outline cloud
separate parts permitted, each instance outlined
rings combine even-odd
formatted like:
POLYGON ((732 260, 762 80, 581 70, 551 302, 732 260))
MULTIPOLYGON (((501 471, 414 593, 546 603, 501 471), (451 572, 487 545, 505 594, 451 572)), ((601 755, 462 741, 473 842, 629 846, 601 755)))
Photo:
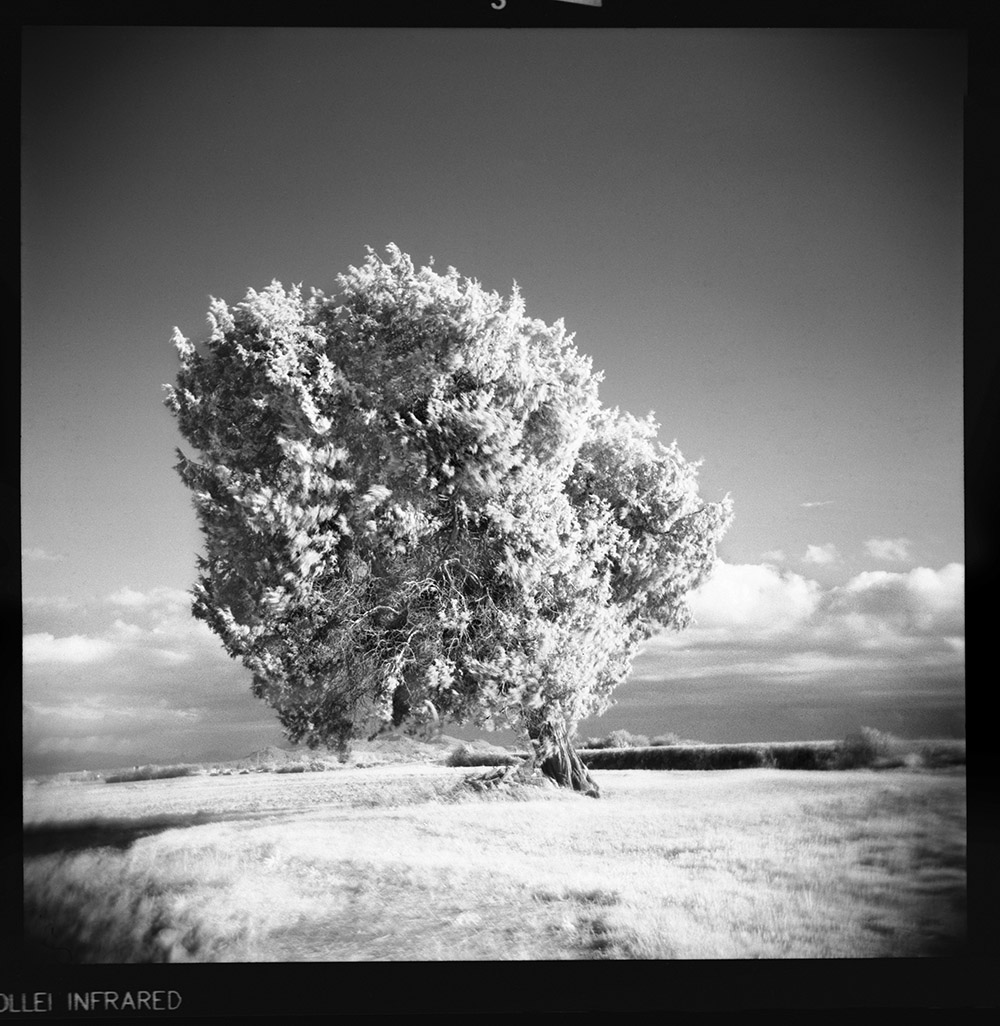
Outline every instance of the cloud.
POLYGON ((127 721, 130 729, 137 729, 140 724, 162 724, 178 720, 196 720, 201 718, 202 711, 196 708, 170 708, 164 698, 154 705, 137 707, 110 704, 105 696, 91 696, 82 700, 71 701, 60 704, 24 703, 23 714, 33 722, 62 720, 61 729, 72 734, 93 730, 95 721, 110 726, 127 721))
POLYGON ((649 641, 635 663, 634 680, 663 679, 667 666, 671 675, 686 679, 720 679, 747 678, 779 684, 813 681, 824 677, 855 681, 879 688, 894 680, 921 679, 934 674, 956 680, 964 677, 964 566, 952 563, 938 570, 920 567, 907 573, 868 570, 853 577, 844 585, 827 587, 805 577, 767 565, 732 565, 719 561, 711 578, 688 598, 695 622, 683 632, 662 632, 649 641))
POLYGON ((191 596, 188 592, 178 589, 166 587, 155 588, 146 592, 138 591, 126 586, 105 597, 112 605, 135 609, 151 609, 155 608, 168 609, 186 608, 190 606, 191 596))
POLYGON ((105 769, 152 762, 166 763, 237 757, 266 745, 285 743, 273 713, 250 694, 246 672, 233 662, 210 668, 174 667, 147 668, 140 694, 131 684, 129 671, 113 663, 102 665, 100 677, 86 677, 87 667, 75 668, 72 680, 63 686, 58 679, 50 684, 26 672, 25 689, 32 697, 23 703, 23 744, 24 772, 32 774, 84 769, 105 769))
POLYGON ((134 590, 126 586, 107 596, 107 601, 115 605, 129 607, 136 607, 141 608, 145 606, 149 603, 149 596, 139 591, 134 590))
POLYGON ((864 572, 851 579, 846 585, 832 590, 827 601, 827 613, 856 630, 871 631, 878 629, 905 636, 922 635, 926 636, 957 637, 964 633, 964 596, 965 570, 962 564, 952 563, 937 571, 922 566, 906 573, 893 573, 881 570, 864 572))
POLYGON ((23 661, 25 665, 54 664, 83 664, 100 662, 109 659, 115 652, 114 644, 102 638, 91 638, 81 635, 73 635, 66 637, 58 637, 46 632, 27 635, 23 638, 23 661))
POLYGON ((830 565, 839 562, 841 558, 834 544, 830 543, 821 546, 813 545, 808 545, 802 559, 805 562, 820 565, 830 565))
POLYGON ((808 501, 800 504, 801 508, 815 508, 833 504, 833 500, 826 500, 824 501, 808 501))
POLYGON ((865 550, 873 558, 885 561, 904 561, 910 558, 909 548, 912 543, 906 538, 886 539, 870 538, 865 543, 865 550))
POLYGON ((220 643, 203 623, 191 615, 189 594, 178 589, 157 588, 144 592, 125 587, 102 598, 76 603, 54 598, 25 599, 23 611, 27 629, 23 641, 23 657, 26 665, 49 663, 84 664, 113 659, 137 672, 150 661, 175 665, 222 649, 220 643))
POLYGON ((23 560, 32 561, 62 561, 65 557, 60 554, 53 554, 40 547, 26 547, 21 549, 21 555, 23 560))
POLYGON ((786 556, 783 550, 779 549, 775 549, 764 552, 761 557, 765 564, 780 563, 785 561, 786 556))
MULTIPOLYGON (((100 766, 105 755, 117 766, 120 737, 128 736, 133 761, 150 761, 158 751, 166 758, 181 758, 188 750, 203 751, 215 732, 252 718, 257 704, 248 690, 248 671, 227 656, 220 642, 204 623, 191 616, 189 594, 178 589, 158 588, 142 591, 127 587, 110 594, 73 603, 41 598, 24 605, 25 635, 23 642, 25 718, 25 758, 36 767, 51 765, 56 752, 64 752, 65 760, 55 762, 73 769, 70 761, 74 752, 100 766), (85 744, 76 742, 85 734, 90 740, 85 744)), ((262 704, 260 720, 274 720, 262 704)))
POLYGON ((704 629, 720 629, 771 633, 787 629, 809 617, 819 601, 820 589, 817 583, 792 572, 782 572, 771 566, 751 564, 735 565, 719 561, 710 579, 690 597, 689 606, 697 624, 704 629))
POLYGON ((150 655, 168 665, 178 665, 190 662, 194 656, 189 652, 177 651, 169 649, 157 648, 149 649, 150 655))

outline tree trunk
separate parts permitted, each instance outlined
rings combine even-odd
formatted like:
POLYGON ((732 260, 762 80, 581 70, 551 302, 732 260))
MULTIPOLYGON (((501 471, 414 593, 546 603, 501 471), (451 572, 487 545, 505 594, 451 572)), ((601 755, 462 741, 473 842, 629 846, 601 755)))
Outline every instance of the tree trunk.
POLYGON ((565 728, 560 724, 545 721, 528 726, 528 735, 531 745, 535 764, 543 775, 553 780, 558 786, 569 788, 595 798, 600 797, 600 789, 572 746, 565 728))

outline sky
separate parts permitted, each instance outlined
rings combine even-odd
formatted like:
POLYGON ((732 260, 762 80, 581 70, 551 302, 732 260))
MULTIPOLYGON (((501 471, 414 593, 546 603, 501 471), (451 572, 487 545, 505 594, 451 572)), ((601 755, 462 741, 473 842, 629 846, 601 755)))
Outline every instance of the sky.
POLYGON ((188 609, 201 538, 189 496, 172 467, 182 438, 161 399, 178 372, 171 331, 204 338, 210 296, 235 302, 274 279, 333 291, 335 275, 394 242, 420 264, 450 267, 505 295, 517 280, 530 316, 565 322, 603 377, 602 401, 659 420, 661 440, 700 460, 700 494, 713 502, 731 493, 736 513, 712 579, 691 597, 694 626, 650 640, 607 714, 579 725, 584 737, 619 729, 721 742, 834 738, 867 725, 908 737, 965 736, 962 394, 962 125, 966 43, 963 34, 900 30, 75 28, 26 28, 22 55, 22 556, 24 768, 26 773, 237 757, 283 740, 275 715, 249 694, 249 675, 188 609))

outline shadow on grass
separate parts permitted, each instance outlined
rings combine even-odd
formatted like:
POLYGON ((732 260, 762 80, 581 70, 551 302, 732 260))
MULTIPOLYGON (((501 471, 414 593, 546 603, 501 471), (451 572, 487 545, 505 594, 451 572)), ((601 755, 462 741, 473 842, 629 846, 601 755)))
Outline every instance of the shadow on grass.
POLYGON ((253 818, 245 813, 212 813, 201 810, 193 813, 151 816, 126 819, 102 818, 46 824, 25 825, 23 829, 23 854, 25 858, 58 853, 68 853, 103 847, 125 850, 137 840, 172 829, 253 818))

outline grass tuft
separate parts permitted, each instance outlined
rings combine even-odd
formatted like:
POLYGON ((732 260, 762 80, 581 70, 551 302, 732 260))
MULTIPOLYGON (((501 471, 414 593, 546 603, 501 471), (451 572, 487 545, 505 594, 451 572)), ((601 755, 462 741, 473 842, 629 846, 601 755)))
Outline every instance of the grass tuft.
POLYGON ((679 735, 673 732, 667 733, 653 737, 650 741, 650 745, 656 747, 660 747, 676 745, 682 743, 682 739, 679 735))
POLYGON ((889 733, 870 727, 862 727, 859 732, 847 736, 840 744, 834 769, 868 768, 881 769, 891 769, 904 767, 934 769, 965 765, 966 757, 966 744, 964 740, 946 739, 914 742, 901 739, 889 733))
POLYGON ((450 752, 444 764, 450 767, 473 767, 518 765, 522 760, 514 754, 495 751, 477 751, 467 745, 461 745, 450 752))
POLYGON ((580 742, 577 747, 584 750, 591 750, 614 749, 648 747, 651 743, 648 737, 644 735, 633 735, 628 730, 619 729, 610 732, 602 738, 592 737, 580 742))

